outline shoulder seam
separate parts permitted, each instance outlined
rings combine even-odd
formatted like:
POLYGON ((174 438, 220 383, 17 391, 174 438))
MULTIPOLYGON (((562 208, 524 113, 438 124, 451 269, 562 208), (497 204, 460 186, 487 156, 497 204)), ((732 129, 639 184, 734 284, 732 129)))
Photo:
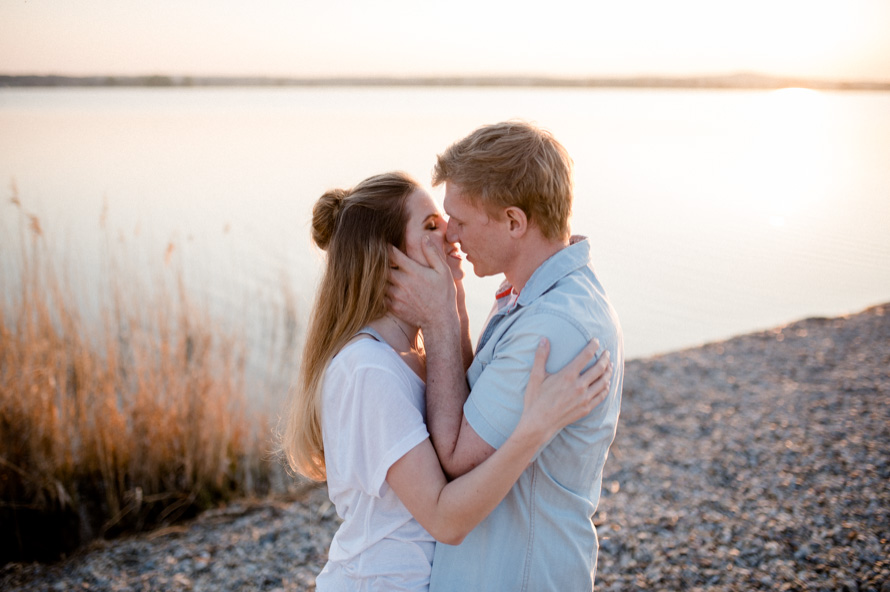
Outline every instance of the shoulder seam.
POLYGON ((589 341, 592 336, 591 332, 586 330, 583 324, 574 317, 557 308, 551 307, 544 304, 537 306, 526 307, 527 315, 532 316, 546 315, 554 317, 564 321, 577 331, 582 338, 589 341))

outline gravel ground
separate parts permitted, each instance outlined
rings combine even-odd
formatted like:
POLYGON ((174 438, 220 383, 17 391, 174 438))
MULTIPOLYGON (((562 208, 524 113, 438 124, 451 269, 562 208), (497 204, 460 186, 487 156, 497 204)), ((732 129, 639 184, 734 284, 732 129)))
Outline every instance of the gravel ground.
POLYGON ((629 364, 619 432, 609 460, 598 515, 601 544, 597 590, 797 590, 890 591, 890 303, 847 318, 806 320, 786 327, 629 364))
MULTIPOLYGON (((890 591, 890 307, 889 303, 843 319, 808 319, 785 327, 627 364, 625 392, 618 434, 604 475, 603 495, 596 518, 601 541, 597 580, 598 591, 652 590, 727 591, 770 590, 890 591)), ((246 501, 205 513, 190 523, 134 537, 96 543, 67 560, 53 565, 13 564, 0 568, 0 590, 314 590, 314 575, 322 566, 337 520, 323 488, 306 486, 297 499, 246 501)))

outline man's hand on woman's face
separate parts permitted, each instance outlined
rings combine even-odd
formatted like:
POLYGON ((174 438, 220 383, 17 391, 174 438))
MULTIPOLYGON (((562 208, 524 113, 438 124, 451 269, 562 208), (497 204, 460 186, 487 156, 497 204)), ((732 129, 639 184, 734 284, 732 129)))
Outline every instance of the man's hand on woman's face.
POLYGON ((398 317, 422 328, 430 328, 443 323, 447 323, 456 318, 455 289, 453 272, 440 246, 434 245, 427 236, 420 242, 427 266, 418 263, 394 247, 390 247, 391 265, 386 297, 389 310, 398 317))

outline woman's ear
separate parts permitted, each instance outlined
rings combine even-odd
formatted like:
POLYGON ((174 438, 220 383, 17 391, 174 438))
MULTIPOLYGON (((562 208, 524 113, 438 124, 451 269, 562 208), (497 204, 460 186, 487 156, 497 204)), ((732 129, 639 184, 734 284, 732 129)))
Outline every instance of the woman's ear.
POLYGON ((513 235, 514 238, 519 238, 525 234, 528 228, 528 218, 523 210, 514 206, 512 206, 505 209, 504 213, 509 232, 513 235))

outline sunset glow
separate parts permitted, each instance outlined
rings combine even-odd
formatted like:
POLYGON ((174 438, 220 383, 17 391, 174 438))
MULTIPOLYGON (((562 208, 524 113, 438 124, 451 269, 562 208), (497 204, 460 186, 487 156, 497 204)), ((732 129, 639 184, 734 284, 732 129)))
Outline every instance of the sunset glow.
POLYGON ((825 1, 765 0, 734 2, 631 0, 619 3, 587 3, 559 0, 542 5, 523 0, 509 3, 456 0, 445 9, 435 3, 392 0, 370 3, 348 0, 309 4, 278 0, 258 4, 232 0, 179 3, 166 0, 118 3, 107 0, 86 0, 76 3, 0 2, 0 72, 16 74, 175 74, 309 76, 356 75, 519 74, 574 76, 693 75, 754 71, 777 75, 831 78, 890 80, 890 36, 885 33, 890 20, 890 3, 880 0, 825 1))
POLYGON ((789 88, 767 93, 762 97, 756 117, 754 141, 751 148, 750 170, 757 173, 751 176, 755 186, 746 199, 750 200, 773 226, 782 228, 790 217, 804 210, 817 207, 830 189, 831 161, 831 146, 824 140, 828 137, 827 130, 831 123, 828 119, 822 93, 807 89, 789 88))

